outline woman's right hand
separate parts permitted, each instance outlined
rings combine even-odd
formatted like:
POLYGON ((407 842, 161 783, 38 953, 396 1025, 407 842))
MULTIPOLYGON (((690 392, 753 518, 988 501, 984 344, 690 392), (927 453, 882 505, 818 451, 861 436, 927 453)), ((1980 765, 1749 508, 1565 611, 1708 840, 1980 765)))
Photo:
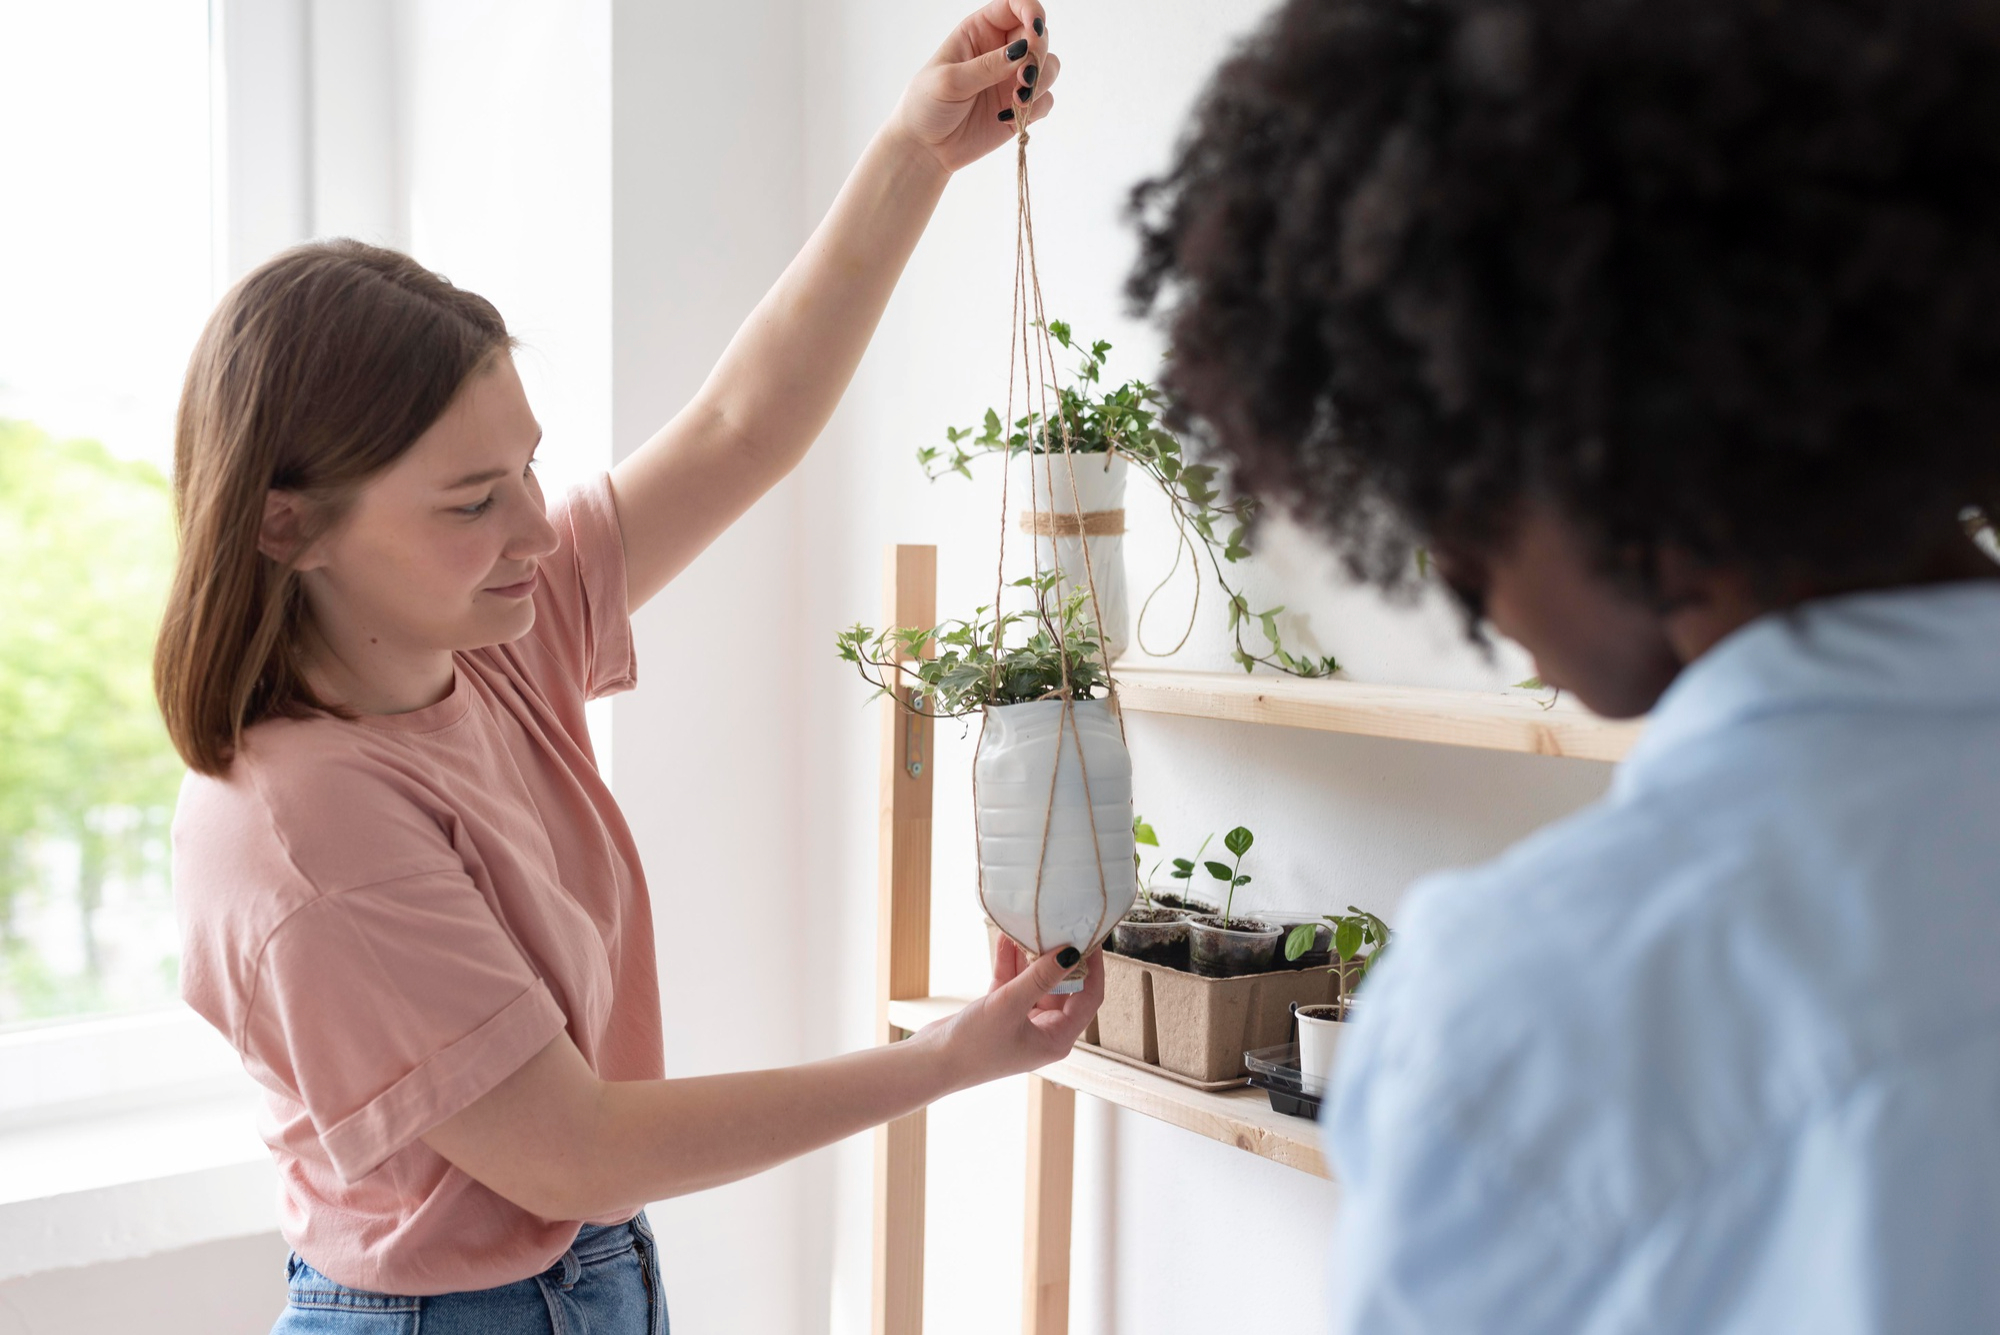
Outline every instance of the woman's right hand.
POLYGON ((1073 948, 1029 958, 1011 938, 1001 936, 990 990, 953 1016, 925 1027, 915 1038, 939 1044, 960 1088, 1035 1069, 1067 1056, 1096 1013, 1104 997, 1104 967, 1101 949, 1086 958, 1087 976, 1081 992, 1058 996, 1049 992, 1077 963, 1073 948))

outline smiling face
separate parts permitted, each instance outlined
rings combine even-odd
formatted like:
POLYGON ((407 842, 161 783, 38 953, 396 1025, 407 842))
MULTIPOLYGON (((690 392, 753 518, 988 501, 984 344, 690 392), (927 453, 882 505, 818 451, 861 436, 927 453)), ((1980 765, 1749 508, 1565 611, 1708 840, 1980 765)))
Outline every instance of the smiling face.
POLYGON ((429 703, 450 685, 450 653, 516 640, 533 626, 538 563, 558 545, 531 462, 541 433, 510 357, 502 356, 470 379, 438 420, 395 462, 365 482, 334 529, 313 543, 298 565, 310 612, 314 675, 323 678, 333 697, 365 713, 397 712, 429 703))

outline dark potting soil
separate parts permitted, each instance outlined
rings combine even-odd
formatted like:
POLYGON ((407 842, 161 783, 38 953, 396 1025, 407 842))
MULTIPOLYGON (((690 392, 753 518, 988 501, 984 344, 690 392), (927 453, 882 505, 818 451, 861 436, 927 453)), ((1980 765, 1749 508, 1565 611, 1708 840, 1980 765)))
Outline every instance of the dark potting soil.
POLYGON ((1170 942, 1130 949, 1118 949, 1113 952, 1135 960, 1156 964, 1183 972, 1190 971, 1188 942, 1183 937, 1170 942))
POLYGON ((1252 932, 1265 932, 1269 930, 1269 926, 1260 920, 1244 915, 1233 915, 1226 924, 1219 913, 1205 913, 1191 920, 1205 926, 1229 931, 1252 932))
POLYGON ((1152 900, 1155 905, 1167 908, 1202 914, 1210 914, 1215 912, 1215 905, 1191 901, 1177 895, 1169 893, 1152 895, 1152 900))
MULTIPOLYGON (((1209 977, 1231 977, 1266 972, 1279 967, 1274 961, 1278 951, 1267 936, 1262 939, 1222 937, 1209 952, 1194 952, 1190 935, 1192 972, 1209 977)), ((1231 917, 1229 927, 1224 928, 1220 914, 1199 916, 1191 921, 1203 926, 1228 931, 1259 932, 1268 931, 1266 925, 1246 915, 1231 917)))
POLYGON ((1178 921, 1181 915, 1179 911, 1168 908, 1134 908, 1125 915, 1123 921, 1144 924, 1154 924, 1178 921))

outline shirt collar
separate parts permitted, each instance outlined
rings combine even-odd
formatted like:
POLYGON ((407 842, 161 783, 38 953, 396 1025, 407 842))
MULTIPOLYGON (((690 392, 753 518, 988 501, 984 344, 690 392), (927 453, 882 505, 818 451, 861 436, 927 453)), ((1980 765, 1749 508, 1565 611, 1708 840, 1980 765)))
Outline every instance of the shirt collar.
POLYGON ((1951 710, 2000 705, 2000 580, 1981 580, 1838 596, 1765 615, 1730 634, 1682 671, 1661 699, 1620 772, 1621 787, 1691 741, 1752 717, 1825 708, 1852 711, 1951 710))

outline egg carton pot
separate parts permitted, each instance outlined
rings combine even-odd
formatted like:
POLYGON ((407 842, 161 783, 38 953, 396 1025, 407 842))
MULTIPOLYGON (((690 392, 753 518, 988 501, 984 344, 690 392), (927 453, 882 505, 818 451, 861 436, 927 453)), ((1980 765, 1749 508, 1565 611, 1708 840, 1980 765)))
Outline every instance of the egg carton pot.
POLYGON ((1207 1082, 1244 1077, 1244 1052, 1287 1042, 1291 1037, 1292 1007, 1332 1002, 1335 994, 1333 978, 1323 971, 1281 970, 1228 978, 1210 978, 1127 957, 1106 955, 1106 998, 1098 1014, 1099 1045, 1132 1059, 1157 1066, 1194 1081, 1207 1082))

